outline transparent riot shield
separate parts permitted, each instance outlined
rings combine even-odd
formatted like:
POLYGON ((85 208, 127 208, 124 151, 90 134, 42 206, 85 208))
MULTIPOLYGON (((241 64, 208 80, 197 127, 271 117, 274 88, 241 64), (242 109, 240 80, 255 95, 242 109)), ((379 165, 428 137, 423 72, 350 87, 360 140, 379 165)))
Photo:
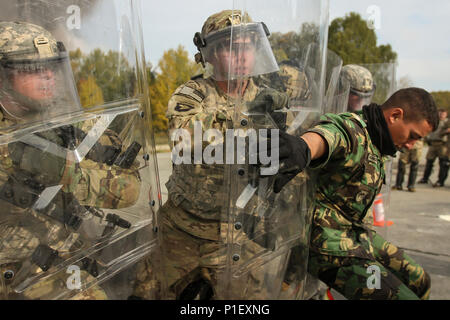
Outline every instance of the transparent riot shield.
MULTIPOLYGON (((385 162, 385 170, 386 176, 385 181, 380 192, 377 196, 371 210, 367 214, 366 219, 373 224, 375 230, 385 238, 387 237, 388 226, 392 224, 392 222, 388 220, 389 216, 389 211, 392 174, 393 157, 386 157, 385 162)), ((371 72, 376 86, 372 102, 380 104, 384 103, 396 90, 396 63, 375 63, 373 64, 359 64, 371 72)))
POLYGON ((367 69, 371 72, 376 88, 372 100, 372 102, 380 104, 384 103, 396 90, 396 63, 376 63, 372 64, 359 64, 363 67, 367 69))
POLYGON ((251 43, 261 41, 252 37, 249 20, 238 26, 233 26, 230 53, 236 60, 231 64, 228 81, 229 103, 233 111, 233 125, 236 144, 236 162, 226 167, 225 178, 228 189, 228 207, 221 217, 221 238, 225 264, 218 274, 218 297, 228 299, 302 299, 307 267, 313 184, 314 180, 309 172, 302 172, 292 180, 278 193, 273 192, 274 177, 278 169, 277 147, 273 144, 268 146, 263 139, 270 133, 272 144, 278 133, 275 129, 286 130, 288 134, 298 135, 315 120, 322 110, 324 86, 326 42, 328 1, 248 1, 236 0, 233 8, 249 14, 253 22, 265 22, 270 44, 279 66, 278 74, 243 74, 236 78, 236 73, 249 67, 254 48, 251 43), (255 111, 253 107, 260 94, 268 89, 273 89, 288 95, 289 101, 283 109, 272 112, 264 111, 255 111), (257 144, 260 152, 258 160, 253 157, 257 144), (267 159, 261 156, 261 150, 269 150, 267 159), (248 146, 245 151, 238 146, 248 146))
POLYGON ((144 256, 159 249, 157 231, 159 210, 161 202, 142 39, 139 1, 57 1, 2 1, 2 13, 8 13, 1 24, 2 36, 10 39, 0 47, 2 75, 8 72, 8 77, 2 76, 0 147, 2 158, 0 165, 0 202, 3 208, 0 214, 0 265, 2 272, 0 283, 0 298, 6 299, 125 299, 130 295, 135 277, 134 264, 144 256), (21 21, 11 25, 6 21, 21 21), (120 276, 125 269, 127 274, 120 276))
POLYGON ((343 112, 347 109, 349 92, 350 90, 350 84, 347 80, 340 77, 340 73, 343 62, 341 57, 332 51, 328 49, 327 51, 326 72, 326 82, 325 87, 326 89, 324 103, 324 113, 339 113, 343 112))
MULTIPOLYGON (((349 90, 350 92, 350 83, 345 79, 341 79, 340 73, 343 62, 340 56, 327 48, 326 55, 325 73, 324 84, 324 93, 322 113, 338 113, 343 112, 347 109, 349 90)), ((309 274, 307 275, 304 287, 304 299, 311 299, 315 297, 321 298, 328 287, 317 278, 309 274)))

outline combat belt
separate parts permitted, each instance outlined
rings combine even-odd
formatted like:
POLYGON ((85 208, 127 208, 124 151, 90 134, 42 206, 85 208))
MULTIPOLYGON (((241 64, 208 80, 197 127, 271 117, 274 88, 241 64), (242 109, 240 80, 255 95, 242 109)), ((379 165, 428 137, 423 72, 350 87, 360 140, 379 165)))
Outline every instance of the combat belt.
MULTIPOLYGON (((0 187, 0 199, 4 200, 18 207, 25 209, 33 207, 40 197, 41 193, 46 189, 45 185, 33 178, 32 174, 29 173, 24 170, 16 170, 14 173, 9 175, 7 182, 0 187)), ((103 219, 104 214, 99 210, 89 206, 84 206, 80 205, 75 197, 70 193, 59 192, 44 209, 39 209, 33 208, 35 212, 39 213, 51 218, 75 231, 79 229, 83 221, 80 217, 88 211, 92 214, 97 216, 103 219)), ((125 152, 120 153, 121 149, 114 146, 104 146, 97 142, 86 156, 86 158, 101 163, 105 163, 109 165, 116 165, 126 169, 131 167, 136 158, 141 146, 138 142, 133 142, 125 152)), ((33 253, 31 260, 45 272, 56 262, 61 261, 58 251, 44 244, 39 244, 33 253)), ((83 139, 88 135, 80 129, 70 126, 57 128, 58 134, 62 139, 65 147, 75 149, 75 142, 79 139, 83 139)), ((131 227, 131 223, 115 214, 110 213, 104 218, 107 222, 100 241, 111 236, 117 227, 127 229, 131 227)), ((89 272, 94 277, 98 276, 98 269, 96 260, 87 257, 82 260, 82 268, 89 272)), ((24 144, 21 142, 15 142, 15 144, 24 144)))

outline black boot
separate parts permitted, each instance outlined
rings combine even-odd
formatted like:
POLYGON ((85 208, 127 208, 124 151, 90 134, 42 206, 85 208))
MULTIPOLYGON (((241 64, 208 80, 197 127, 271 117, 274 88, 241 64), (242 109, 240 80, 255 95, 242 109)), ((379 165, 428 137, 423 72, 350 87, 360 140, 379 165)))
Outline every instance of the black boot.
POLYGON ((401 161, 399 159, 398 166, 396 181, 395 185, 393 189, 402 190, 402 186, 405 172, 405 164, 401 161))
POLYGON ((439 170, 437 186, 444 186, 445 181, 448 175, 448 173, 450 165, 450 160, 447 158, 439 158, 439 170))
POLYGON ((418 162, 411 162, 409 175, 408 184, 408 190, 411 192, 415 192, 415 182, 417 177, 418 167, 418 162))
POLYGON ((427 159, 426 164, 426 165, 423 177, 419 182, 420 183, 428 183, 429 178, 432 172, 433 167, 434 159, 427 159))

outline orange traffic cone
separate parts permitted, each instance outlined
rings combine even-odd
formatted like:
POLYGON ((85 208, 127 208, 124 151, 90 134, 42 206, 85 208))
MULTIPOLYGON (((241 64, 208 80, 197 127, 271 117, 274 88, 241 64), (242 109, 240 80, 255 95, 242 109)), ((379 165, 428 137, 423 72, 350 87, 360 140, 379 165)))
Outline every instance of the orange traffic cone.
POLYGON ((326 295, 325 300, 335 300, 331 292, 330 288, 328 288, 326 292, 326 295))
POLYGON ((393 225, 393 221, 385 221, 385 213, 382 194, 380 192, 376 197, 374 202, 373 209, 373 214, 374 226, 378 226, 380 227, 393 225))

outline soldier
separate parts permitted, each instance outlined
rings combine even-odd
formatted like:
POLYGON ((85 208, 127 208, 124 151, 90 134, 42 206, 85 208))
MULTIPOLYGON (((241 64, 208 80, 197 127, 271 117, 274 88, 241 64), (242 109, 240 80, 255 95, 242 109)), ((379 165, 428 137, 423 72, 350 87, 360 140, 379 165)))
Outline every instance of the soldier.
MULTIPOLYGON (((444 119, 444 124, 438 133, 444 143, 442 147, 441 153, 442 157, 439 160, 439 168, 438 179, 434 185, 433 183, 433 187, 443 187, 446 179, 447 179, 448 173, 450 166, 450 120, 444 119)), ((444 110, 444 114, 448 114, 445 112, 444 110)))
MULTIPOLYGON (((209 129, 218 129, 225 137, 225 129, 232 127, 233 106, 241 101, 252 101, 255 108, 270 101, 273 108, 283 108, 287 103, 287 96, 271 88, 259 89, 252 77, 279 70, 268 42, 266 27, 261 23, 253 23, 248 15, 238 10, 225 10, 209 17, 204 24, 201 33, 196 33, 194 41, 200 52, 196 56, 196 61, 204 64, 211 73, 210 77, 198 76, 177 88, 169 101, 167 114, 170 130, 182 128, 188 130, 192 137, 196 122, 201 122, 203 132, 209 129), (248 22, 248 32, 242 36, 236 31, 230 52, 231 26, 238 26, 248 22), (249 77, 242 81, 232 80, 244 77, 249 77)), ((225 238, 227 230, 226 223, 221 223, 222 215, 228 211, 227 194, 224 175, 225 166, 220 164, 174 164, 172 173, 166 185, 169 193, 168 200, 162 208, 162 221, 161 232, 164 251, 163 271, 168 279, 169 297, 179 299, 207 298, 223 299, 223 295, 217 287, 218 280, 226 262, 227 255, 225 238)), ((145 261, 148 272, 137 285, 134 295, 146 298, 154 280, 151 270, 152 258, 145 261)), ((262 298, 266 296, 261 292, 254 292, 251 284, 239 283, 243 287, 249 285, 246 298, 262 298)), ((250 282, 261 284, 265 280, 251 274, 246 278, 250 282)), ((285 126, 285 118, 282 114, 274 120, 281 127, 285 126)), ((258 251, 259 245, 248 240, 248 245, 258 251)), ((289 74, 290 68, 286 66, 285 72, 289 74)))
POLYGON ((280 170, 275 181, 275 191, 279 191, 288 182, 306 167, 316 168, 318 172, 318 181, 311 238, 308 272, 350 299, 428 299, 430 292, 430 276, 402 250, 385 240, 361 222, 367 213, 380 189, 384 179, 383 156, 388 155, 392 156, 401 148, 411 149, 416 142, 437 128, 438 124, 438 113, 432 96, 421 88, 408 88, 397 91, 381 106, 372 104, 355 113, 326 114, 317 125, 309 130, 299 138, 280 132, 280 170))
POLYGON ((419 163, 422 153, 423 145, 423 141, 419 139, 414 145, 412 149, 403 151, 400 156, 398 163, 398 170, 396 179, 396 183, 393 187, 394 190, 403 190, 402 186, 405 172, 407 164, 410 164, 410 169, 407 188, 411 192, 416 192, 415 185, 419 163))
POLYGON ((1 132, 0 191, 0 201, 2 208, 0 215, 0 266, 1 270, 0 295, 1 299, 45 299, 63 297, 70 297, 74 299, 107 299, 104 289, 95 284, 95 278, 100 272, 100 267, 92 257, 80 255, 99 245, 103 245, 117 225, 129 229, 129 223, 116 215, 105 215, 101 208, 110 209, 129 207, 136 203, 140 191, 141 181, 132 155, 128 166, 120 166, 113 160, 122 153, 122 142, 115 133, 105 128, 100 136, 88 135, 89 131, 94 125, 94 120, 79 121, 68 125, 66 121, 74 114, 80 117, 81 109, 67 53, 63 44, 57 41, 48 31, 37 25, 24 22, 0 22, 0 128, 1 132), (84 284, 73 291, 68 286, 68 272, 59 266, 70 260, 82 269, 79 280, 84 284), (108 227, 101 225, 100 221, 108 221, 108 227), (82 147, 74 149, 82 142, 82 147), (57 122, 63 120, 64 126, 57 122))
POLYGON ((447 121, 447 111, 444 109, 439 109, 439 118, 440 120, 438 129, 428 137, 425 141, 429 146, 429 148, 426 157, 426 163, 423 178, 418 182, 422 184, 428 183, 430 175, 431 175, 434 163, 434 162, 438 157, 440 166, 443 164, 444 168, 446 163, 445 158, 446 149, 445 151, 445 135, 441 135, 442 129, 447 121))
POLYGON ((375 91, 375 86, 372 75, 369 70, 361 66, 353 64, 342 66, 341 76, 350 82, 350 90, 348 104, 348 111, 351 112, 361 110, 364 105, 368 105, 372 98, 375 91))

